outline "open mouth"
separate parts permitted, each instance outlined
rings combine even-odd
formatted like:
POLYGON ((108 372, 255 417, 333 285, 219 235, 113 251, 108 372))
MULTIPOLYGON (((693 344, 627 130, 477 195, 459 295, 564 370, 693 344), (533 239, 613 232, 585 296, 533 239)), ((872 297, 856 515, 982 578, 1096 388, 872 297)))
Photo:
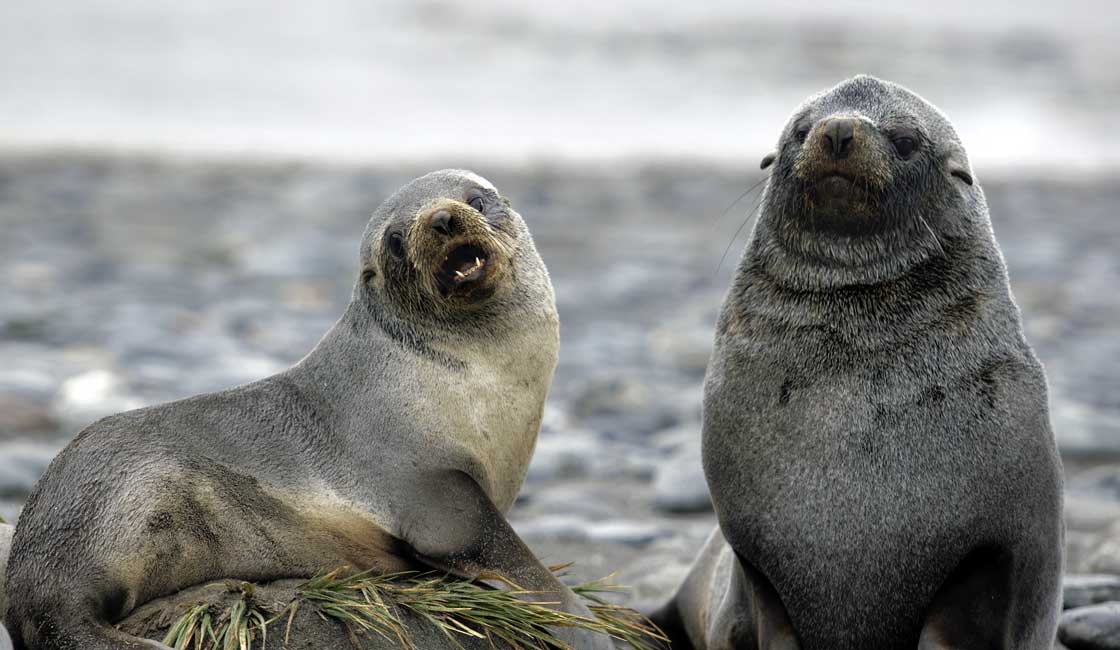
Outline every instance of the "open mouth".
POLYGON ((435 272, 436 278, 443 292, 448 293, 460 287, 478 282, 487 276, 488 266, 488 253, 477 245, 467 243, 454 246, 449 250, 435 272))

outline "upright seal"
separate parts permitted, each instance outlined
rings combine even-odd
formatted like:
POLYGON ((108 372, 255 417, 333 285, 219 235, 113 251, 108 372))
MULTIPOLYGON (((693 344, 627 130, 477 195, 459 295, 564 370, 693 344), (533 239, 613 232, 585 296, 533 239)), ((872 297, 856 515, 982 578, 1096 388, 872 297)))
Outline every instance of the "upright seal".
POLYGON ((921 97, 895 84, 860 75, 810 99, 794 113, 763 169, 772 166, 759 218, 720 315, 704 398, 703 461, 720 524, 676 597, 654 617, 675 636, 673 648, 774 648, 812 650, 973 649, 1050 650, 1060 607, 1062 477, 1049 420, 1045 374, 1024 336, 981 188, 975 183, 964 150, 947 118, 921 97))
MULTIPOLYGON (((253 581, 309 576, 342 564, 388 572, 425 565, 466 577, 499 576, 570 612, 590 616, 589 610, 534 557, 504 518, 522 483, 535 442, 558 353, 558 321, 551 283, 523 220, 487 180, 466 171, 446 170, 425 175, 396 192, 372 215, 361 245, 359 275, 348 310, 311 353, 289 370, 246 386, 109 417, 88 427, 54 460, 33 491, 18 522, 8 572, 10 603, 7 621, 19 647, 39 649, 123 650, 166 646, 123 634, 110 625, 144 602, 209 580, 227 577, 253 581)), ((556 634, 578 648, 610 648, 607 638, 563 628, 556 634)))

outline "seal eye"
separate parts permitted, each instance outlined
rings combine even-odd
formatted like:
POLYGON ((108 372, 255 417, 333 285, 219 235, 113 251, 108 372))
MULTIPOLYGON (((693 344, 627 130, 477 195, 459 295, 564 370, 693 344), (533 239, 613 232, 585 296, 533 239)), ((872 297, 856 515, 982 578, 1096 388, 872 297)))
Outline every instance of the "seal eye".
POLYGON ((904 136, 893 139, 892 143, 900 157, 905 158, 909 157, 917 147, 917 143, 914 138, 907 136, 904 136))
POLYGON ((485 206, 483 198, 480 196, 475 196, 468 201, 468 203, 472 208, 481 213, 484 211, 485 206))
POLYGON ((805 142, 808 136, 810 129, 803 127, 796 129, 794 136, 797 142, 800 144, 805 142))
POLYGON ((402 258, 404 255, 404 243, 403 236, 399 233, 394 232, 389 236, 388 243, 389 249, 392 255, 398 259, 402 258))

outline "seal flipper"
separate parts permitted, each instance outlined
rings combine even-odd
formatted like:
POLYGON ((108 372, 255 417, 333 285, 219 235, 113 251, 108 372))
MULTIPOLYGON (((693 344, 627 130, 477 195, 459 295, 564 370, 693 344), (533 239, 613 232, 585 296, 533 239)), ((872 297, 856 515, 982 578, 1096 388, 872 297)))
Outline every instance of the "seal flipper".
POLYGON ((15 650, 25 650, 29 648, 48 650, 80 647, 84 650, 173 650, 169 647, 156 641, 132 636, 116 629, 106 622, 95 618, 88 614, 68 614, 66 610, 56 609, 24 622, 21 629, 13 629, 15 650))
POLYGON ((688 575, 672 599, 651 615, 651 620, 659 626, 671 640, 673 649, 694 650, 800 650, 800 645, 785 607, 770 581, 749 563, 735 554, 717 526, 710 535, 688 575))
MULTIPOLYGON (((786 609, 775 589, 768 579, 739 556, 732 577, 732 593, 747 594, 749 589, 750 611, 756 639, 747 647, 756 647, 760 650, 800 650, 800 645, 786 609)), ((742 646, 734 644, 734 649, 742 646)))
MULTIPOLYGON (((522 589, 539 593, 523 596, 528 599, 560 604, 555 609, 590 618, 595 618, 582 601, 547 568, 540 562, 473 478, 460 471, 448 470, 421 477, 415 486, 418 502, 425 506, 409 514, 402 520, 402 534, 416 559, 436 568, 470 579, 498 577, 522 589)), ((613 646, 608 637, 570 628, 553 629, 557 637, 581 650, 612 650, 613 646)))
POLYGON ((926 617, 919 641, 919 650, 1009 650, 1013 647, 1009 635, 1010 611, 1014 592, 1011 579, 1012 565, 1010 553, 994 549, 982 549, 969 554, 958 566, 938 591, 926 617))

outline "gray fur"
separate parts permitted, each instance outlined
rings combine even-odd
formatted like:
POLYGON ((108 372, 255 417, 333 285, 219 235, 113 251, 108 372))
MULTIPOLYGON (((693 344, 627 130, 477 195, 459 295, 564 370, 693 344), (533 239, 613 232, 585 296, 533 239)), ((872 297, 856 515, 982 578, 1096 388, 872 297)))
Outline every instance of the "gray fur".
POLYGON ((797 109, 782 134, 755 228, 721 312, 705 389, 703 447, 705 470, 727 547, 716 536, 676 598, 656 618, 676 631, 674 648, 782 647, 809 650, 875 650, 957 648, 1050 649, 1059 612, 1062 537, 1060 464, 1049 422, 1045 376, 1023 333, 981 188, 974 183, 964 150, 947 118, 923 99, 900 86, 861 75, 811 98, 797 109), (727 599, 736 582, 711 567, 734 553, 753 587, 772 587, 777 599, 769 615, 751 593, 735 596, 748 605, 726 620, 747 630, 729 643, 727 625, 711 630, 712 602, 727 599), (829 156, 823 126, 840 117, 855 120, 857 138, 848 157, 829 156), (787 615, 796 639, 752 642, 749 631, 787 615), (833 171, 855 176, 842 198, 830 197, 819 173, 833 171), (891 139, 903 130, 917 138, 920 146, 908 160, 896 153, 891 139))
MULTIPOLYGON (((447 170, 422 176, 397 192, 374 212, 361 244, 359 277, 348 310, 311 353, 289 370, 246 386, 109 417, 89 426, 54 460, 30 496, 16 529, 8 575, 11 590, 24 596, 11 602, 7 619, 18 646, 35 649, 151 647, 110 627, 140 604, 208 580, 226 578, 259 581, 303 577, 343 564, 386 571, 427 565, 468 577, 498 573, 575 613, 589 611, 538 562, 504 520, 526 472, 558 353, 558 323, 552 286, 522 219, 487 181, 467 171, 447 170), (426 220, 440 208, 456 213, 462 236, 487 244, 492 274, 474 290, 441 294, 432 272, 444 253, 426 220), (403 258, 393 254, 389 242, 394 233, 403 235, 403 258), (483 215, 467 205, 475 196, 484 199, 483 215)), ((580 647, 606 647, 606 641, 565 634, 580 647)))

